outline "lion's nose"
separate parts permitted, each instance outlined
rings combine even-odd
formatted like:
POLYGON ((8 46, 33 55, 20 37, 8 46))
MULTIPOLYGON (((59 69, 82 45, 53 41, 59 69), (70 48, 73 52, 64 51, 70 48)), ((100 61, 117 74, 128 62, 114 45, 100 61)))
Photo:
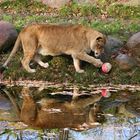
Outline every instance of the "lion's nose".
POLYGON ((99 56, 99 52, 98 54, 96 51, 95 56, 99 56))

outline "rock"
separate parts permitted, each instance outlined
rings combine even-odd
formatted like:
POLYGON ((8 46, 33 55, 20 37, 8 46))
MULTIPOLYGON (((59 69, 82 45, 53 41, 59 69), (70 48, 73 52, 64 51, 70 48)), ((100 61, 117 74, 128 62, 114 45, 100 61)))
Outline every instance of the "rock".
POLYGON ((120 53, 115 59, 115 60, 119 66, 121 68, 119 69, 125 70, 129 70, 136 66, 140 66, 140 32, 137 33, 131 36, 128 40, 126 44, 126 49, 128 49, 128 53, 126 54, 124 54, 120 53))
POLYGON ((72 0, 42 0, 43 3, 48 5, 49 6, 53 8, 58 8, 58 9, 67 4, 72 0))
POLYGON ((130 112, 135 115, 135 116, 140 117, 140 106, 139 101, 140 103, 140 98, 138 97, 134 99, 133 99, 126 103, 125 108, 130 112))
POLYGON ((131 48, 129 49, 133 48, 138 44, 140 44, 140 32, 139 32, 137 33, 136 33, 129 38, 126 44, 128 48, 131 48))
POLYGON ((126 44, 126 46, 133 58, 137 60, 139 64, 140 62, 140 32, 137 33, 131 36, 128 40, 126 44))
POLYGON ((121 70, 129 70, 136 66, 137 64, 134 58, 133 60, 133 57, 131 57, 126 54, 122 54, 120 53, 115 59, 116 62, 121 70))
POLYGON ((110 55, 116 52, 122 47, 124 46, 122 45, 124 45, 122 41, 116 38, 109 36, 107 37, 107 41, 104 47, 105 47, 105 53, 106 53, 110 55))
POLYGON ((0 96, 0 110, 11 110, 12 108, 12 103, 6 98, 1 95, 0 96))
POLYGON ((17 31, 16 30, 12 24, 4 21, 0 21, 0 53, 4 51, 6 51, 12 48, 18 35, 17 31))
MULTIPOLYGON (((40 1, 45 4, 46 4, 51 7, 54 8, 58 8, 58 9, 67 4, 70 4, 68 3, 74 1, 72 0, 38 0, 36 1, 40 1)), ((97 0, 74 0, 75 3, 82 4, 92 4, 97 2, 97 0)))
POLYGON ((116 4, 122 4, 128 6, 139 6, 140 4, 140 0, 128 0, 122 1, 120 0, 120 2, 116 2, 116 4))
POLYGON ((118 52, 121 47, 123 47, 124 43, 120 40, 116 38, 109 36, 107 37, 107 41, 104 47, 104 52, 101 56, 102 61, 104 61, 104 62, 109 60, 112 54, 114 54, 118 52))
POLYGON ((131 55, 132 53, 133 58, 135 58, 139 64, 138 64, 140 67, 140 43, 136 45, 134 49, 131 50, 131 55))
POLYGON ((75 0, 76 3, 83 4, 92 4, 97 2, 97 0, 75 0))

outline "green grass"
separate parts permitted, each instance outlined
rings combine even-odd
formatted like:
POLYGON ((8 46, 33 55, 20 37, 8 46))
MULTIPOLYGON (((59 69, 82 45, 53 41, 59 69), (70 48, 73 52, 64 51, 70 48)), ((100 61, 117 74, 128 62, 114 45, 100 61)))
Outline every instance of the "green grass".
POLYGON ((36 1, 21 0, 11 1, 7 0, 3 2, 1 2, 0 7, 0 8, 6 10, 4 11, 10 10, 11 12, 14 11, 17 13, 15 14, 22 13, 34 13, 44 11, 48 9, 49 8, 45 5, 41 3, 36 1))
POLYGON ((100 10, 97 6, 93 5, 87 5, 89 4, 83 5, 78 5, 77 3, 73 3, 73 4, 69 6, 65 6, 63 7, 59 10, 59 14, 63 17, 68 16, 87 16, 95 14, 94 15, 96 16, 101 13, 101 8, 100 10))
MULTIPOLYGON (((100 70, 99 68, 96 68, 92 65, 87 63, 83 63, 82 61, 82 64, 81 69, 82 67, 85 71, 85 73, 80 74, 75 72, 75 70, 73 64, 72 59, 66 56, 63 56, 53 57, 53 59, 49 59, 48 61, 50 65, 47 69, 41 68, 40 66, 36 65, 34 65, 35 70, 36 68, 36 73, 31 74, 31 73, 26 72, 21 65, 20 60, 22 56, 22 52, 18 52, 11 62, 8 69, 4 72, 4 79, 10 79, 8 78, 15 80, 21 79, 32 80, 43 80, 60 83, 81 83, 86 86, 89 84, 104 84, 108 83, 119 84, 139 84, 140 82, 140 72, 138 67, 137 69, 137 67, 130 71, 123 71, 118 68, 117 65, 113 64, 113 68, 110 74, 103 74, 100 70)), ((4 57, 3 60, 7 58, 7 56, 4 57)))
POLYGON ((133 33, 138 32, 140 28, 140 24, 137 24, 139 23, 134 20, 132 21, 127 20, 129 21, 121 20, 115 20, 111 22, 110 21, 104 22, 100 20, 98 20, 93 22, 90 25, 91 27, 96 29, 108 35, 113 35, 117 36, 121 38, 125 38, 125 40, 127 40, 129 36, 129 33, 133 33))
POLYGON ((120 18, 131 19, 136 19, 134 18, 139 19, 140 19, 140 6, 134 7, 130 6, 118 5, 111 5, 113 6, 109 6, 107 9, 107 13, 108 11, 109 16, 116 18, 120 18))
POLYGON ((140 17, 140 10, 139 12, 140 6, 127 6, 119 4, 114 4, 113 2, 117 1, 115 0, 110 0, 104 1, 106 0, 100 0, 94 4, 90 4, 80 5, 74 2, 70 5, 63 6, 60 10, 55 10, 48 7, 48 6, 36 1, 20 0, 12 1, 6 0, 8 1, 5 1, 0 4, 0 8, 4 10, 6 12, 11 12, 15 11, 15 14, 22 13, 23 15, 26 14, 39 14, 49 12, 53 12, 59 14, 60 17, 82 16, 88 16, 99 17, 105 12, 107 13, 109 17, 118 18, 135 19, 135 18, 139 19, 140 17))
POLYGON ((121 22, 117 20, 113 22, 107 22, 107 23, 100 21, 96 21, 91 24, 91 27, 95 28, 101 31, 106 33, 107 34, 114 34, 119 32, 123 27, 123 23, 121 23, 121 22))

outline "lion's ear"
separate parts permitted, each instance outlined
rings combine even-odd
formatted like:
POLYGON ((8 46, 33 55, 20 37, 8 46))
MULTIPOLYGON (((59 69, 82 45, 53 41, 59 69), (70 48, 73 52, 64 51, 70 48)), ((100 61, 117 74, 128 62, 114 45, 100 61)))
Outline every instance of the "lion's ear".
POLYGON ((104 45, 106 41, 105 37, 102 37, 100 36, 96 38, 97 43, 102 46, 104 45))
POLYGON ((96 40, 99 41, 103 39, 101 36, 99 37, 97 37, 96 40))

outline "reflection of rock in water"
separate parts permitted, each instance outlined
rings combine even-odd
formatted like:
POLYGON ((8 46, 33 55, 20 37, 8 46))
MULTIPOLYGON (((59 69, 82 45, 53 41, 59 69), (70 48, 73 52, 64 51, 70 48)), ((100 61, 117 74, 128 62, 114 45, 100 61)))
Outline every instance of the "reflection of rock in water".
POLYGON ((106 111, 107 113, 107 110, 113 109, 112 113, 115 115, 119 114, 123 114, 126 117, 134 118, 135 117, 140 117, 140 103, 139 92, 133 92, 127 91, 123 90, 125 91, 119 91, 115 94, 114 94, 109 98, 100 100, 99 104, 100 104, 102 111, 106 111))
POLYGON ((130 100, 127 104, 126 102, 125 108, 131 113, 138 117, 140 117, 140 98, 135 98, 137 99, 130 100))
POLYGON ((80 95, 76 98, 74 98, 70 101, 62 101, 61 99, 49 98, 43 98, 36 102, 30 94, 32 92, 27 88, 23 88, 22 93, 23 98, 23 102, 21 110, 21 117, 22 121, 23 121, 31 126, 45 128, 63 128, 67 127, 76 129, 81 130, 90 128, 95 127, 97 123, 95 122, 99 121, 99 123, 102 119, 101 117, 97 119, 97 115, 98 117, 100 111, 98 106, 99 105, 95 106, 95 103, 101 99, 101 95, 96 95, 88 96, 82 99, 80 95))
MULTIPOLYGON (((15 112, 13 107, 11 103, 7 98, 2 95, 0 95, 0 120, 1 120, 5 119, 10 121, 18 119, 16 118, 18 117, 14 117, 15 115, 14 114, 15 112)), ((0 129, 2 127, 0 124, 0 129)))
POLYGON ((11 102, 5 97, 1 95, 0 96, 0 110, 10 110, 12 106, 11 102))
POLYGON ((0 120, 15 121, 19 121, 19 116, 20 110, 18 104, 17 104, 15 99, 13 95, 6 89, 5 90, 5 86, 0 85, 0 120))

